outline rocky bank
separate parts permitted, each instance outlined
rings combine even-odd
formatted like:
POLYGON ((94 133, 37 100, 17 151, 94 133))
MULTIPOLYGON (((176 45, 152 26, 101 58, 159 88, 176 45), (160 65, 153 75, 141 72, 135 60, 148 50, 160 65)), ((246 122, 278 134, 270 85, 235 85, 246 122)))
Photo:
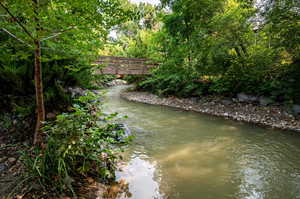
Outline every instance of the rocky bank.
POLYGON ((145 92, 126 91, 121 94, 121 98, 122 97, 130 101, 138 102, 156 105, 162 105, 181 109, 189 111, 193 111, 212 115, 219 116, 234 120, 241 121, 274 128, 286 130, 290 130, 300 132, 300 120, 296 118, 286 110, 283 106, 277 105, 264 105, 246 102, 242 100, 236 99, 225 99, 221 97, 215 96, 208 96, 200 98, 188 98, 166 97, 160 97, 151 93, 145 92))

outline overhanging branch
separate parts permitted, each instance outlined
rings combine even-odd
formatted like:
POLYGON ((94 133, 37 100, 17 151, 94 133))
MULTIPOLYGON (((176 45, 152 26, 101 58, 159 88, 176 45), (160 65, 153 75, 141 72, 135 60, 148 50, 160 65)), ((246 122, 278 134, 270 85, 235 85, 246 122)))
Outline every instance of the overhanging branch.
POLYGON ((0 28, 9 35, 14 38, 18 41, 25 44, 26 45, 30 47, 32 47, 32 46, 21 39, 17 37, 17 36, 10 32, 6 29, 4 28, 0 28))
POLYGON ((0 6, 13 18, 24 31, 32 40, 35 40, 33 36, 32 35, 22 23, 18 18, 14 16, 6 6, 4 6, 4 4, 0 2, 0 6))
POLYGON ((56 37, 60 35, 61 35, 61 34, 73 29, 74 28, 76 27, 74 26, 72 26, 64 30, 62 30, 58 32, 54 33, 54 34, 47 37, 41 39, 41 41, 43 41, 51 39, 56 37))

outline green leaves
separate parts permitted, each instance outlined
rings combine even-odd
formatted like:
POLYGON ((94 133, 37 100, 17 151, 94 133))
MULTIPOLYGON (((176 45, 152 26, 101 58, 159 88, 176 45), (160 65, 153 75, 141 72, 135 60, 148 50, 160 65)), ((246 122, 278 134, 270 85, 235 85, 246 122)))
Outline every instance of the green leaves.
MULTIPOLYGON (((21 96, 19 101, 22 101, 22 96, 29 95, 35 96, 34 91, 33 71, 34 59, 33 39, 37 39, 41 41, 41 45, 43 81, 45 100, 45 105, 50 109, 60 109, 66 104, 70 102, 70 98, 64 93, 64 88, 78 86, 89 88, 96 87, 92 84, 93 76, 93 68, 90 64, 95 61, 98 55, 100 47, 102 48, 112 27, 128 19, 131 14, 130 8, 126 7, 126 1, 120 0, 89 0, 85 1, 77 0, 41 0, 37 9, 33 0, 1 0, 1 2, 9 11, 14 17, 10 16, 4 8, 0 6, 0 84, 6 86, 0 88, 1 95, 8 95, 21 96), (32 38, 24 31, 20 24, 26 28, 33 38, 32 38)), ((11 102, 12 104, 20 102, 11 102)))
MULTIPOLYGON (((122 2, 118 0, 101 1, 97 0, 89 0, 85 1, 73 0, 63 0, 41 1, 41 2, 36 13, 33 1, 17 0, 5 0, 1 2, 31 34, 32 33, 33 38, 43 41, 43 49, 49 49, 56 54, 62 54, 66 55, 79 54, 91 57, 90 51, 95 55, 97 53, 95 48, 99 48, 101 43, 108 34, 110 30, 110 28, 120 23, 128 18, 129 11, 128 8, 124 7, 122 2)), ((21 26, 8 17, 0 17, 0 27, 4 27, 17 38, 27 44, 32 45, 32 40, 24 30, 22 30, 21 26)), ((0 8, 0 13, 7 14, 5 9, 0 8)))
POLYGON ((285 0, 281 2, 276 2, 272 7, 266 14, 266 18, 267 22, 266 21, 265 31, 269 33, 269 43, 276 48, 283 48, 291 54, 293 60, 300 60, 300 54, 299 52, 300 48, 300 17, 299 13, 300 5, 299 1, 285 0))
MULTIPOLYGON (((163 4, 168 6, 172 11, 165 14, 162 18, 163 25, 157 34, 157 48, 152 48, 161 54, 160 67, 154 70, 152 75, 139 84, 140 88, 145 89, 164 95, 190 96, 208 94, 219 94, 234 95, 239 92, 252 93, 258 95, 269 95, 282 101, 282 99, 300 102, 298 81, 289 82, 289 79, 295 79, 293 74, 299 74, 299 69, 300 57, 300 27, 299 2, 290 0, 280 1, 264 5, 264 15, 259 11, 252 2, 240 0, 212 1, 214 0, 163 0, 163 4), (259 15, 261 23, 258 25, 255 21, 259 15)), ((149 53, 149 49, 145 50, 136 42, 124 51, 128 52, 134 46, 145 54, 149 53)))
MULTIPOLYGON (((54 187, 57 192, 72 192, 73 181, 66 181, 66 179, 75 179, 92 175, 104 180, 110 180, 114 178, 114 171, 116 167, 116 162, 119 158, 120 147, 127 144, 126 140, 118 141, 115 136, 116 124, 107 122, 118 115, 114 114, 107 115, 101 112, 101 105, 98 100, 99 96, 90 93, 85 96, 80 97, 73 109, 73 112, 58 115, 55 121, 47 123, 44 128, 44 131, 47 135, 47 142, 45 148, 38 148, 34 157, 24 156, 28 169, 28 174, 34 177, 39 176, 43 187, 54 187), (99 125, 99 115, 101 115, 104 122, 99 125), (94 114, 95 112, 99 114, 94 114)), ((117 130, 117 133, 123 133, 122 130, 117 130)))

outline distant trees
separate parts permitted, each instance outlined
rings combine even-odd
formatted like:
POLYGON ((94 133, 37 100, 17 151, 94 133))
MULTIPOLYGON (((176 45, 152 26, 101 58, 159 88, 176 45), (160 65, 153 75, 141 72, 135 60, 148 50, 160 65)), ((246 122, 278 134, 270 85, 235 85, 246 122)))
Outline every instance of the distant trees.
POLYGON ((109 55, 123 56, 128 57, 137 57, 141 58, 145 57, 150 58, 156 60, 160 58, 158 49, 156 48, 160 41, 156 41, 159 34, 160 27, 162 23, 160 19, 164 12, 162 9, 157 6, 154 6, 150 4, 141 3, 137 5, 135 4, 129 4, 129 5, 135 14, 132 20, 125 23, 120 24, 114 28, 118 38, 116 38, 106 44, 105 48, 99 53, 109 55))
MULTIPOLYGON (((140 84, 142 88, 149 89, 161 94, 182 95, 186 96, 213 93, 219 93, 227 95, 234 95, 238 92, 243 92, 255 94, 272 96, 275 100, 300 103, 300 79, 296 75, 300 75, 300 65, 299 61, 300 51, 300 8, 299 1, 288 0, 274 1, 256 1, 234 0, 162 0, 162 4, 172 12, 161 12, 158 23, 162 23, 159 30, 148 31, 147 38, 153 38, 155 42, 148 42, 146 48, 142 48, 143 41, 138 41, 134 43, 130 40, 122 44, 130 47, 122 49, 124 54, 142 51, 144 56, 156 55, 156 59, 162 62, 161 66, 154 72, 153 76, 140 84)), ((140 28, 137 35, 144 30, 140 28)), ((134 56, 142 56, 137 52, 134 56)))

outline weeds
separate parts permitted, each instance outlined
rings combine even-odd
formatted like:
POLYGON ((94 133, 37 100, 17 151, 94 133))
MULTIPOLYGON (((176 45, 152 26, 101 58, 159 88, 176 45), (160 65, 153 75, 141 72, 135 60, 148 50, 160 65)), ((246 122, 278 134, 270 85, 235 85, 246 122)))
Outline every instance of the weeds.
POLYGON ((33 179, 46 190, 52 190, 58 194, 63 192, 75 195, 74 186, 78 180, 92 176, 103 182, 108 182, 115 179, 114 172, 116 168, 116 163, 120 157, 121 146, 127 143, 130 138, 126 138, 125 142, 115 139, 115 134, 124 134, 122 130, 116 130, 116 125, 109 121, 117 115, 113 113, 109 115, 102 113, 100 103, 95 94, 89 93, 88 95, 80 97, 74 105, 71 112, 60 114, 54 122, 46 123, 43 129, 45 140, 45 144, 35 148, 29 153, 23 153, 22 157, 27 170, 26 174, 32 181, 33 179))

